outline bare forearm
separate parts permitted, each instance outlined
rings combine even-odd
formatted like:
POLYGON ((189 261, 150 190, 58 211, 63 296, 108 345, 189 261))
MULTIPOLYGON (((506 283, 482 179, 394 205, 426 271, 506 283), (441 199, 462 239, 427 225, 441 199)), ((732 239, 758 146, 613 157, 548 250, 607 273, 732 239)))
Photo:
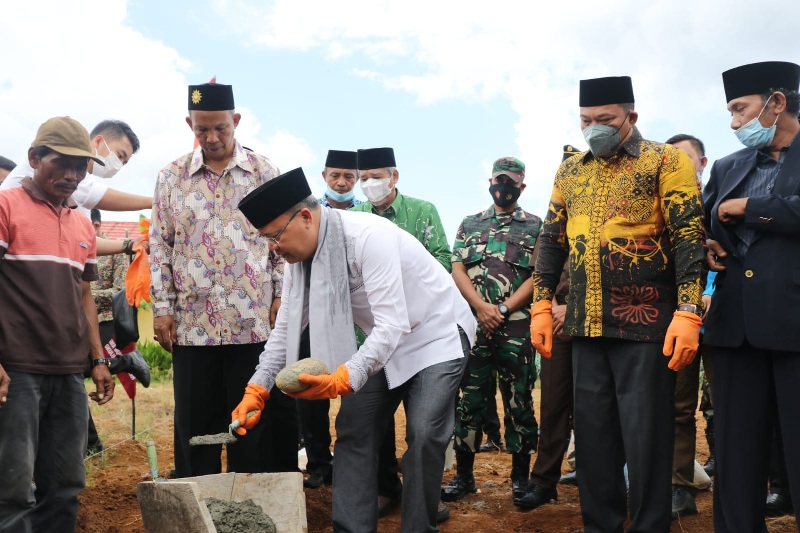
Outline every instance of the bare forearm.
POLYGON ((532 280, 528 279, 504 302, 512 312, 524 307, 529 306, 532 300, 533 292, 533 285, 532 280))
POLYGON ((452 262, 452 276, 457 287, 468 304, 474 309, 478 308, 484 301, 475 289, 474 285, 470 279, 466 271, 466 267, 460 262, 452 262))
POLYGON ((153 204, 153 198, 148 196, 144 196, 127 193, 114 189, 108 189, 97 205, 98 209, 110 211, 136 211, 146 209, 151 209, 153 204))
POLYGON ((118 254, 124 252, 124 241, 120 240, 115 240, 100 238, 96 238, 97 248, 97 255, 102 256, 118 254))
POLYGON ((84 282, 83 285, 82 303, 88 326, 88 332, 90 344, 90 359, 96 359, 102 357, 103 353, 99 332, 99 326, 96 306, 91 293, 90 287, 88 282, 84 282))

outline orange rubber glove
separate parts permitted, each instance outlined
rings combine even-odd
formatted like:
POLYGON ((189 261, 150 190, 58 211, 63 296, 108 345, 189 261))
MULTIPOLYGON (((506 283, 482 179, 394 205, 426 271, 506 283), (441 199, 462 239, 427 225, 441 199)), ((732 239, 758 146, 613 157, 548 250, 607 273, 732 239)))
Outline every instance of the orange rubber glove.
POLYGON ((144 248, 144 241, 138 241, 132 246, 136 254, 128 269, 125 285, 126 287, 126 297, 130 305, 140 307, 142 301, 151 302, 150 289, 150 274, 149 255, 144 248))
POLYGON ((546 358, 550 358, 552 354, 553 332, 554 328, 553 324, 552 307, 552 302, 549 300, 542 300, 531 306, 531 321, 530 326, 531 340, 532 344, 538 353, 546 358))
POLYGON ((251 429, 259 422, 261 413, 264 409, 265 403, 270 397, 269 391, 257 384, 249 383, 246 388, 244 396, 237 407, 232 413, 231 418, 232 422, 238 420, 240 426, 233 430, 240 435, 246 435, 247 429, 251 429), (258 411, 248 418, 247 414, 252 411, 258 411))
POLYGON ((309 374, 300 374, 298 380, 305 385, 309 385, 309 388, 299 392, 293 393, 286 393, 296 398, 311 400, 320 399, 333 399, 339 396, 343 396, 352 392, 352 388, 349 382, 349 372, 345 364, 341 364, 334 373, 330 374, 313 375, 309 374))
POLYGON ((677 372, 691 363, 696 355, 699 345, 699 339, 702 320, 698 315, 685 311, 676 311, 667 331, 663 347, 663 355, 672 357, 667 367, 677 372))

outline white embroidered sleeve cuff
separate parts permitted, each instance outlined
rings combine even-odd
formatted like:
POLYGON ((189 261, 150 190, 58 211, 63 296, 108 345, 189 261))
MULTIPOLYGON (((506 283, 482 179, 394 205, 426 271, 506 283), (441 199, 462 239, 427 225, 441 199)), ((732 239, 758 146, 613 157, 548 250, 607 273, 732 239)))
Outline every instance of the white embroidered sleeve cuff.
POLYGON ((366 383, 368 376, 365 369, 352 361, 348 361, 344 364, 348 368, 350 385, 354 392, 357 392, 366 383))

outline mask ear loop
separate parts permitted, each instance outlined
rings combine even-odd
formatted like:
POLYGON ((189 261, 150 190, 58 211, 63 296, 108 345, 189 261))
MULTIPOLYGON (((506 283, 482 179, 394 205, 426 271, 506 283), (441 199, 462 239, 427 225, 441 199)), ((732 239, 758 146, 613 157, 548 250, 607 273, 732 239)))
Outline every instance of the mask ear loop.
MULTIPOLYGON (((628 111, 623 121, 617 131, 619 133, 624 125, 628 119, 630 115, 630 111, 628 111)), ((620 144, 617 148, 617 152, 619 149, 624 143, 622 142, 622 138, 620 138, 620 144)), ((631 126, 631 132, 633 127, 634 126, 631 126)))
MULTIPOLYGON (((768 98, 759 114, 755 119, 760 121, 760 117, 766 109, 772 97, 775 93, 773 92, 768 98)), ((771 127, 776 125, 779 117, 779 115, 776 115, 775 121, 774 121, 772 126, 769 127, 771 127)))
POLYGON ((617 129, 618 134, 619 133, 627 120, 630 114, 630 110, 626 115, 623 121, 617 129))

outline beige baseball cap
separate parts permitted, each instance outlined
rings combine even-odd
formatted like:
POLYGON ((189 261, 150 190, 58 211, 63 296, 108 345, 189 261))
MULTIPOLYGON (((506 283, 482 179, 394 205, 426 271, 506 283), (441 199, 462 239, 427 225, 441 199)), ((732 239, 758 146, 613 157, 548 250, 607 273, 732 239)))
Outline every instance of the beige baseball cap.
POLYGON ((51 118, 41 125, 32 144, 32 147, 45 146, 61 154, 65 155, 91 158, 97 163, 104 166, 104 162, 95 156, 92 149, 88 132, 83 125, 68 116, 51 118))

